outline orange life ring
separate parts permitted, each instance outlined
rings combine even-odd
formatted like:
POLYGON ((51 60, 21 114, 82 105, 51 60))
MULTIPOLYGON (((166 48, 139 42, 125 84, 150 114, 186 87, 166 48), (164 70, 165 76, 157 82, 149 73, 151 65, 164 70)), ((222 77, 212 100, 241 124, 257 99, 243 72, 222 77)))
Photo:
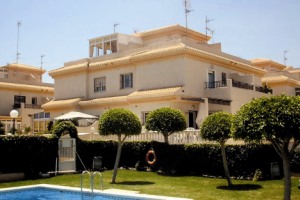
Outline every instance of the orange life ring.
POLYGON ((153 150, 149 150, 146 155, 146 160, 149 165, 154 165, 156 162, 157 161, 155 151, 153 150), (150 156, 154 158, 151 160, 150 160, 149 156, 150 158, 150 156))

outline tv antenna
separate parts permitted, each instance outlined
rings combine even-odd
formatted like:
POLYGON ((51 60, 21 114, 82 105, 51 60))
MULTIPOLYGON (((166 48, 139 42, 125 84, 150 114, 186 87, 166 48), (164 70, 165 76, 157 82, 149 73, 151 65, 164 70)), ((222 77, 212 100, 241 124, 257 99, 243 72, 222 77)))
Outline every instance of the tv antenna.
POLYGON ((16 59, 16 63, 18 63, 20 54, 21 54, 19 51, 19 29, 22 23, 20 22, 22 21, 18 21, 17 24, 18 29, 17 34, 17 46, 16 59))
POLYGON ((284 65, 286 66, 287 59, 286 54, 290 51, 285 50, 284 53, 284 65))
POLYGON ((41 63, 40 67, 42 70, 43 62, 44 64, 43 59, 45 56, 46 55, 41 55, 41 61, 40 65, 41 63))
POLYGON ((186 30, 188 27, 188 14, 193 11, 190 7, 191 7, 191 3, 190 0, 184 0, 185 14, 185 20, 186 30))
POLYGON ((138 32, 138 29, 137 28, 133 28, 133 32, 136 33, 138 32))
POLYGON ((207 38, 208 33, 206 32, 210 31, 213 37, 213 30, 212 30, 208 27, 208 23, 212 21, 214 21, 214 19, 208 19, 206 15, 205 23, 205 27, 206 37, 206 41, 208 41, 208 36, 207 38))
POLYGON ((120 23, 116 23, 112 26, 114 26, 114 35, 115 33, 116 26, 120 25, 118 24, 120 23))

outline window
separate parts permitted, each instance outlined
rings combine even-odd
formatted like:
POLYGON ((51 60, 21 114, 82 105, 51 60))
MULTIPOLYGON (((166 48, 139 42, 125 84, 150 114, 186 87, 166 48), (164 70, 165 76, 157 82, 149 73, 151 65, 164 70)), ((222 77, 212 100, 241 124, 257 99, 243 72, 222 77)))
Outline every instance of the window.
POLYGON ((37 105, 37 97, 32 97, 32 105, 37 105))
POLYGON ((150 112, 142 112, 142 125, 145 125, 147 118, 147 117, 149 113, 150 112))
POLYGON ((25 103, 26 101, 26 97, 25 96, 21 96, 15 95, 14 98, 14 108, 21 108, 21 103, 25 103))
POLYGON ((50 118, 50 113, 49 112, 45 112, 45 118, 50 118))
POLYGON ((191 127, 197 129, 198 129, 198 126, 196 122, 197 114, 198 116, 198 111, 189 111, 188 124, 189 126, 187 127, 191 127))
POLYGON ((226 73, 222 72, 222 85, 225 86, 226 86, 226 73))
POLYGON ((7 79, 8 77, 8 70, 3 68, 1 68, 0 71, 0 78, 2 78, 7 79))
POLYGON ((133 86, 133 74, 131 73, 127 73, 129 74, 124 74, 120 75, 120 87, 121 89, 128 88, 132 88, 133 86))
POLYGON ((95 78, 94 81, 94 92, 97 92, 106 91, 106 77, 101 77, 99 78, 95 78))
POLYGON ((208 88, 215 88, 215 72, 213 71, 209 71, 208 74, 208 88))
POLYGON ((108 54, 116 53, 118 50, 117 34, 112 34, 114 35, 110 35, 95 39, 89 41, 90 49, 90 57, 95 57, 102 56, 108 54))
POLYGON ((295 88, 295 94, 296 96, 300 96, 300 88, 295 88))

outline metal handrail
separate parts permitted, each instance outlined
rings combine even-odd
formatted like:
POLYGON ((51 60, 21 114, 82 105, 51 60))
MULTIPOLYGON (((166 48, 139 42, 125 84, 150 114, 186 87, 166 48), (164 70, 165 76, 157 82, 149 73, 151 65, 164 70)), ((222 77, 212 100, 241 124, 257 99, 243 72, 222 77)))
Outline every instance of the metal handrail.
POLYGON ((213 88, 226 87, 227 87, 227 82, 225 81, 214 81, 212 82, 205 82, 205 88, 211 88, 209 89, 213 88))
POLYGON ((94 194, 94 178, 98 173, 100 177, 100 188, 102 192, 103 190, 103 177, 101 173, 98 171, 94 171, 92 174, 88 171, 86 170, 82 172, 81 177, 80 185, 81 191, 81 195, 83 199, 83 176, 84 174, 88 174, 90 178, 90 187, 92 195, 94 194))
POLYGON ((99 174, 100 178, 100 188, 102 192, 103 190, 103 178, 102 174, 98 171, 94 171, 91 178, 93 180, 91 181, 92 187, 92 191, 93 193, 94 185, 94 179, 95 175, 99 174))
POLYGON ((88 174, 90 178, 90 187, 92 192, 93 192, 92 179, 91 175, 89 171, 83 171, 81 175, 80 188, 81 186, 81 194, 83 198, 83 176, 84 174, 88 174))

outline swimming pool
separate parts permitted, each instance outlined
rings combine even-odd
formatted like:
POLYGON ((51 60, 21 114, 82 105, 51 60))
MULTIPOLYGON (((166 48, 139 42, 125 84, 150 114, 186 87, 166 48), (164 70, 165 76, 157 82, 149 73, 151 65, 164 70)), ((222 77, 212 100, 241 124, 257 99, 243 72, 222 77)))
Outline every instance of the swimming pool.
POLYGON ((182 200, 186 200, 188 199, 170 197, 158 196, 143 194, 139 194, 131 192, 130 193, 126 192, 119 191, 113 190, 104 191, 94 190, 93 195, 90 190, 84 189, 82 194, 80 188, 76 188, 63 186, 59 186, 44 184, 40 184, 38 185, 17 187, 4 189, 0 189, 0 200, 21 200, 19 199, 26 200, 155 200, 153 199, 160 200, 176 200, 174 199, 182 200))

